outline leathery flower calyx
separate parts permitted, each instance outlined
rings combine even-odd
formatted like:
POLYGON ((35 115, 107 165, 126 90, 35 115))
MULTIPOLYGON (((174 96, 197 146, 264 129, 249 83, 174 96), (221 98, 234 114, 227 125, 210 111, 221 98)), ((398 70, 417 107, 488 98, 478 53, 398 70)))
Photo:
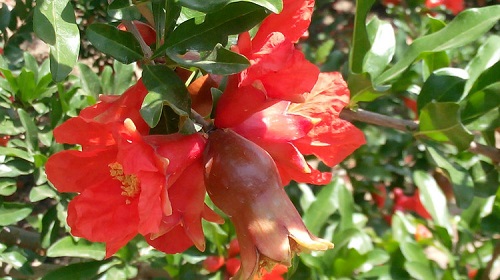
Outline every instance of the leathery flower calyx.
POLYGON ((242 266, 234 279, 252 279, 262 267, 270 269, 277 264, 291 266, 291 260, 294 254, 314 250, 325 250, 333 248, 333 244, 311 234, 305 226, 299 214, 283 189, 277 168, 271 156, 259 146, 228 129, 218 129, 209 134, 207 147, 204 154, 205 170, 204 177, 207 191, 215 205, 228 215, 234 225, 240 246, 242 266))

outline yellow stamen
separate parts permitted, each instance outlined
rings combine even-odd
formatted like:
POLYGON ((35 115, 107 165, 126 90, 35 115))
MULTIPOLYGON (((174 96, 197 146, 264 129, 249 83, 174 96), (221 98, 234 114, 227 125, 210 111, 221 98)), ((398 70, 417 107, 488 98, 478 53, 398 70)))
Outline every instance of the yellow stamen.
MULTIPOLYGON (((136 196, 140 191, 140 184, 139 180, 136 175, 131 174, 126 176, 123 171, 123 166, 116 162, 107 165, 110 167, 110 175, 115 179, 122 183, 121 189, 122 189, 121 195, 132 198, 136 196)), ((126 203, 128 204, 132 203, 127 198, 126 203)))

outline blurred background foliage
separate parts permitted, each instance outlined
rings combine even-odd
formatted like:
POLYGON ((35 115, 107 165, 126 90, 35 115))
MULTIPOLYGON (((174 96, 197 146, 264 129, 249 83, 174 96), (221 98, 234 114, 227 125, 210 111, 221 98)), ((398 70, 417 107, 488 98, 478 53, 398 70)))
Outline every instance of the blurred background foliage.
MULTIPOLYGON (((459 22, 450 40, 442 43, 428 40, 416 47, 409 47, 419 39, 443 29, 457 16, 452 1, 442 1, 436 7, 423 0, 403 0, 363 1, 357 7, 355 1, 318 0, 310 29, 299 45, 308 58, 324 71, 342 71, 351 89, 351 110, 341 117, 352 120, 366 135, 367 143, 333 170, 335 179, 328 185, 321 187, 292 183, 286 189, 311 232, 333 241, 336 248, 324 253, 301 254, 287 272, 272 279, 493 279, 500 276, 500 199, 498 168, 500 77, 500 43, 498 17, 498 9, 482 10, 481 18, 497 19, 487 28, 473 22, 459 22), (365 15, 368 23, 366 28, 359 25, 365 15), (391 125, 383 116, 388 116, 395 124, 391 125), (390 72, 402 65, 398 74, 390 72), (352 36, 368 43, 363 45, 352 36)), ((125 65, 95 49, 86 36, 86 27, 95 22, 118 22, 125 14, 134 12, 109 10, 107 0, 72 0, 81 41, 78 56, 78 64, 68 77, 55 83, 50 68, 48 47, 33 34, 34 0, 16 0, 0 4, 0 205, 0 276, 6 279, 225 279, 235 271, 230 259, 238 255, 228 245, 236 237, 230 223, 222 225, 204 223, 208 246, 204 253, 192 248, 181 254, 169 255, 153 250, 140 238, 135 239, 111 258, 104 260, 104 246, 71 236, 66 221, 66 207, 72 195, 58 193, 45 178, 44 164, 49 156, 63 149, 62 145, 54 142, 52 132, 55 127, 84 108, 95 103, 99 94, 120 94, 137 79, 138 66, 134 63, 125 65)), ((498 7, 498 0, 464 1, 465 7, 498 7)))

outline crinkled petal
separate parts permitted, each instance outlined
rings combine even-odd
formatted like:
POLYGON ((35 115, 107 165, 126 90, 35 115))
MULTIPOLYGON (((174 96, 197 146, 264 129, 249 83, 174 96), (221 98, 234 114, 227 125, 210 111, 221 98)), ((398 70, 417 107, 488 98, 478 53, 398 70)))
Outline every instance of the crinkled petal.
POLYGON ((262 23, 258 31, 253 40, 254 44, 259 45, 263 44, 268 34, 272 32, 282 32, 286 38, 291 41, 294 42, 298 41, 302 35, 306 32, 310 24, 314 6, 314 0, 304 0, 300 1, 294 0, 284 0, 282 13, 269 15, 262 23))
POLYGON ((51 156, 46 163, 46 172, 48 179, 60 192, 82 192, 88 187, 108 179, 110 175, 108 165, 115 161, 117 151, 113 148, 108 149, 96 150, 89 152, 82 152, 73 150, 61 151, 51 156))
POLYGON ((317 83, 311 93, 307 95, 306 102, 299 104, 292 104, 289 108, 289 112, 299 114, 321 120, 305 137, 292 142, 303 154, 314 154, 328 165, 332 166, 337 164, 359 147, 365 143, 365 139, 363 133, 350 123, 339 118, 340 113, 349 100, 349 92, 347 86, 340 73, 323 73, 319 75, 317 83))

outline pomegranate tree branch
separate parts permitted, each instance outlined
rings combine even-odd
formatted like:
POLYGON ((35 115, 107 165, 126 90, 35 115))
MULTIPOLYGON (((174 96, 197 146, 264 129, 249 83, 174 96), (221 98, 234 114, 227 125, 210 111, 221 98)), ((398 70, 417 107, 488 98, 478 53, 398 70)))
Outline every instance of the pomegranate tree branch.
MULTIPOLYGON (((419 124, 416 122, 411 120, 399 119, 384 115, 360 109, 353 111, 348 109, 344 109, 340 115, 341 118, 350 121, 358 121, 366 123, 395 129, 406 132, 416 132, 419 128, 419 124)), ((500 149, 493 147, 485 145, 472 141, 468 150, 473 153, 482 155, 490 158, 496 163, 500 162, 500 149)))

